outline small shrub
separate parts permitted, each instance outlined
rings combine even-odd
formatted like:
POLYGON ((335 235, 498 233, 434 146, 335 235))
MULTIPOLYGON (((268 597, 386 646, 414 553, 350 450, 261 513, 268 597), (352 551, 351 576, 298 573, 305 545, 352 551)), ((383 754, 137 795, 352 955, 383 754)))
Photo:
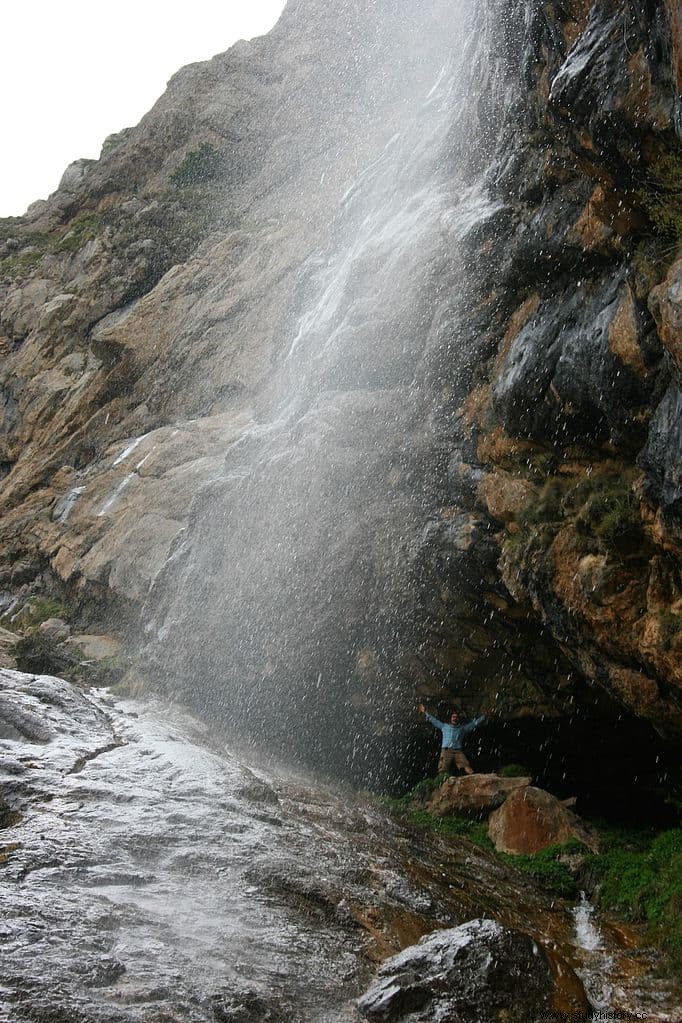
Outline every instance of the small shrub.
POLYGON ((100 220, 97 213, 85 211, 80 213, 69 223, 67 231, 54 245, 52 251, 56 253, 73 253, 78 251, 89 241, 96 237, 100 229, 100 220))
POLYGON ((171 175, 171 180, 178 188, 208 181, 217 177, 221 171, 222 158, 220 153, 209 142, 200 144, 199 149, 189 152, 171 175))
POLYGON ((644 183, 638 192, 639 201, 645 210, 656 232, 667 241, 672 255, 682 244, 682 152, 667 153, 651 168, 644 183))

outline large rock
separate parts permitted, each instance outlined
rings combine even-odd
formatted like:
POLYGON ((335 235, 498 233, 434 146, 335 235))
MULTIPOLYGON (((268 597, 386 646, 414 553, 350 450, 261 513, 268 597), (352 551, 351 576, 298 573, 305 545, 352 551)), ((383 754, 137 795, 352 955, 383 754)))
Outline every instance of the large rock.
POLYGON ((672 381, 651 422, 646 446, 639 459, 647 475, 645 487, 646 496, 658 506, 666 519, 679 521, 682 514, 682 390, 677 382, 672 381))
MULTIPOLYGON (((433 932, 384 963, 374 984, 357 1003, 361 1014, 369 1020, 404 1021, 411 1023, 498 1023, 502 1020, 523 1020, 531 1023, 548 1018, 548 1014, 557 1003, 553 971, 548 957, 542 948, 527 935, 504 927, 495 921, 476 919, 458 927, 433 932)), ((571 1008, 577 1013, 588 1009, 578 983, 571 1008)))
POLYGON ((503 804, 490 815, 489 822, 489 835, 498 851, 513 854, 532 854, 556 844, 563 844, 574 837, 596 852, 597 844, 593 835, 589 832, 576 815, 554 796, 543 790, 529 785, 511 793, 503 804))
POLYGON ((449 814, 458 814, 482 816, 501 806, 512 792, 530 786, 531 777, 506 778, 495 774, 474 774, 469 776, 448 778, 433 795, 428 805, 429 811, 436 816, 443 817, 449 814))
POLYGON ((650 293, 649 306, 656 320, 660 338, 669 351, 678 368, 682 371, 682 260, 678 260, 670 269, 665 281, 650 293))

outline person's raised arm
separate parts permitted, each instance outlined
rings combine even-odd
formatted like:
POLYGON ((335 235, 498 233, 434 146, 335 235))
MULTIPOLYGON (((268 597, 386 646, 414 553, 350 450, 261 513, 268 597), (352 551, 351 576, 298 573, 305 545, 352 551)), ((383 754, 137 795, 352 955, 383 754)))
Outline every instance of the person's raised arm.
POLYGON ((424 704, 419 704, 419 711, 424 714, 428 721, 437 728, 442 731, 444 727, 443 723, 434 717, 430 714, 428 712, 424 704))
POLYGON ((487 715, 483 714, 473 719, 465 725, 463 727, 463 732, 468 733, 475 729, 482 723, 486 720, 486 716, 487 715))

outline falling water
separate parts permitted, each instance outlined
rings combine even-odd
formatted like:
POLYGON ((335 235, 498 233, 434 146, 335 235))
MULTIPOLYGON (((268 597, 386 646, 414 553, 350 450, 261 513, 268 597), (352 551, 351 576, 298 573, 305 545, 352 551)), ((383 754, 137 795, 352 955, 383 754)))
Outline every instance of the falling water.
POLYGON ((445 463, 452 445, 442 408, 465 393, 468 351, 459 319, 459 305, 468 277, 465 242, 496 219, 501 206, 488 198, 477 164, 478 140, 469 133, 472 69, 481 67, 487 14, 464 3, 448 11, 450 35, 431 40, 433 76, 419 98, 405 96, 406 121, 345 192, 325 243, 310 255, 301 268, 293 312, 274 380, 257 405, 255 423, 227 450, 224 471, 198 498, 189 531, 156 582, 148 603, 149 633, 164 639, 149 651, 155 673, 196 704, 225 717, 241 731, 277 747, 299 746, 322 766, 337 766, 358 777, 396 770, 389 752, 374 747, 406 710, 394 678, 406 669, 400 661, 418 629, 418 561, 430 524, 448 502, 444 489, 445 463), (458 52, 451 40, 466 40, 458 52))

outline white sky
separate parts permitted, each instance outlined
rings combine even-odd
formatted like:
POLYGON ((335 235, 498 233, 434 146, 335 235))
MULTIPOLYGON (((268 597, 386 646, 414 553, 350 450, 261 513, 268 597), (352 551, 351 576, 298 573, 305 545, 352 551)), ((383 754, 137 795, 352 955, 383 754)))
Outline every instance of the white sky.
POLYGON ((240 38, 249 38, 270 31, 284 6, 284 0, 121 0, 107 3, 90 0, 5 0, 0 18, 2 53, 0 60, 0 135, 3 151, 0 160, 0 217, 21 214, 30 203, 54 191, 67 164, 80 157, 98 158, 104 137, 138 122, 164 90, 166 82, 181 66, 222 52, 240 38))

